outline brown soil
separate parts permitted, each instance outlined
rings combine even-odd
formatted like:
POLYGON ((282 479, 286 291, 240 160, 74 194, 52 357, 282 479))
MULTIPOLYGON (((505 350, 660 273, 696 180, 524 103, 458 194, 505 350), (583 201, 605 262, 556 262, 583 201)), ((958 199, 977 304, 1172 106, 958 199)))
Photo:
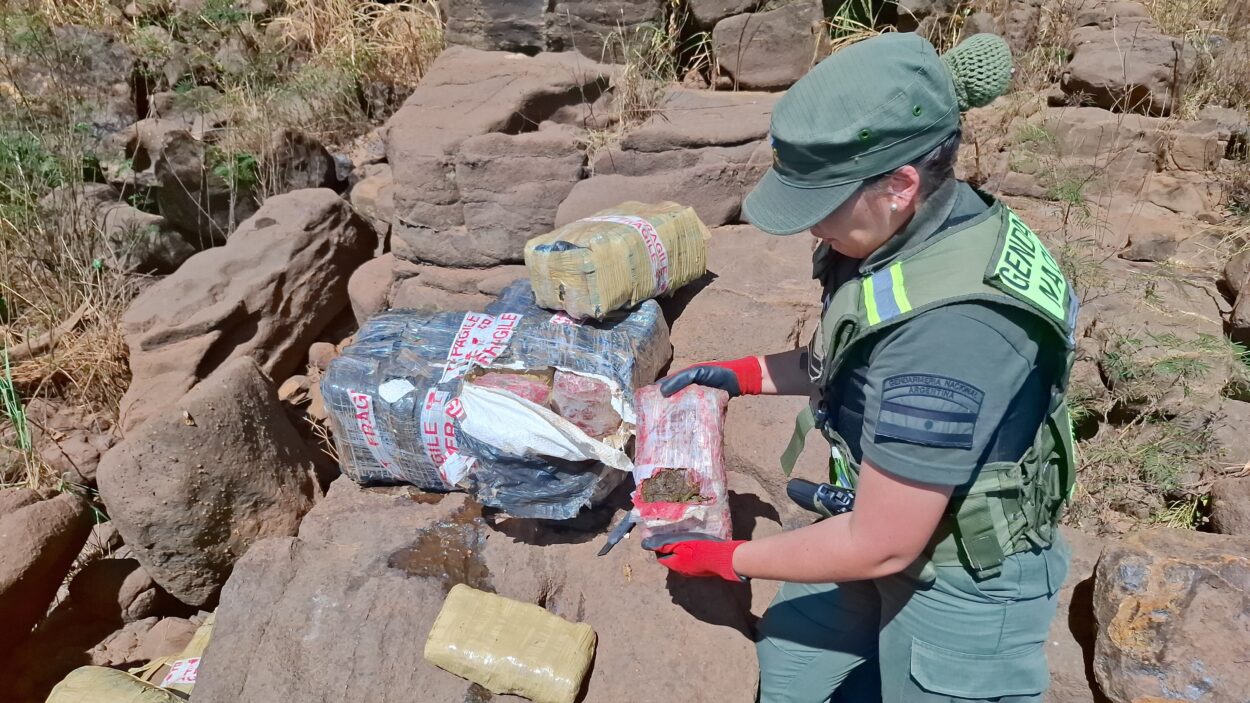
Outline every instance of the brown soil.
POLYGON ((641 483, 642 497, 645 502, 696 503, 705 500, 700 494, 697 486, 689 480, 687 469, 661 469, 641 483))

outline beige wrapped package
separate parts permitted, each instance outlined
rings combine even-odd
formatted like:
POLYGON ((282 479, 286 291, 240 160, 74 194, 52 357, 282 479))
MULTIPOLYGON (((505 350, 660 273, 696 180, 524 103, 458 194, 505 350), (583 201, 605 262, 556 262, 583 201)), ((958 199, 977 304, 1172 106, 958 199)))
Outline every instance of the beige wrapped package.
POLYGON ((49 693, 46 703, 182 703, 183 699, 168 691, 143 681, 128 673, 104 667, 86 666, 74 670, 49 693))
POLYGON ((589 624, 569 622, 536 605, 520 602, 458 584, 451 589, 427 639, 423 657, 443 669, 480 685, 496 694, 516 694, 540 703, 574 703, 594 654, 596 636, 589 624))
POLYGON ((708 230, 691 208, 668 202, 651 205, 635 202, 627 202, 564 226, 548 234, 531 239, 526 246, 524 255, 537 303, 544 308, 563 310, 576 319, 602 319, 609 313, 673 291, 701 277, 706 271, 708 230))

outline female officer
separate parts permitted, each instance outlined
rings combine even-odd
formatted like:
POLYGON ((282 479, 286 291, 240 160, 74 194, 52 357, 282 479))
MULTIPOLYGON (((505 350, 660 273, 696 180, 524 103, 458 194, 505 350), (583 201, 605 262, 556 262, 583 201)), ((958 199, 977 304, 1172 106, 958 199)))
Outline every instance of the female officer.
POLYGON ((1000 37, 977 34, 941 58, 929 43, 915 34, 886 34, 848 47, 819 64, 782 98, 771 120, 774 165, 744 202, 744 216, 763 231, 783 236, 809 230, 817 240, 815 275, 825 287, 821 328, 808 349, 698 365, 662 380, 666 395, 694 382, 742 394, 811 395, 783 463, 788 472, 807 429, 817 427, 832 444, 831 475, 856 489, 854 510, 781 535, 746 542, 682 541, 657 548, 661 563, 686 576, 717 576, 733 581, 764 577, 785 582, 759 625, 760 699, 766 703, 883 700, 887 703, 986 700, 1008 703, 1039 701, 1049 679, 1043 646, 1067 566, 1067 551, 1055 525, 1073 482, 1071 435, 1063 397, 1069 372, 1076 307, 1069 285, 1040 241, 1009 209, 952 176, 960 137, 960 111, 987 103, 1003 92, 1010 77, 1011 54, 1000 37))

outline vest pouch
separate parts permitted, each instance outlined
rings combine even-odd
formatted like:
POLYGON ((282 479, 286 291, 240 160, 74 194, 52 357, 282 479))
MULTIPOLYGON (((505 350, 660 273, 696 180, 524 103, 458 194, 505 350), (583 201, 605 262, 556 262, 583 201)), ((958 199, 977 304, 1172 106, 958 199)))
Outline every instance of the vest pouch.
POLYGON ((1045 691, 1049 682, 1049 672, 1042 643, 1032 644, 1006 652, 990 654, 973 654, 949 650, 913 637, 910 662, 912 679, 925 691, 939 695, 975 700, 995 699, 1007 696, 1035 696, 1045 691))

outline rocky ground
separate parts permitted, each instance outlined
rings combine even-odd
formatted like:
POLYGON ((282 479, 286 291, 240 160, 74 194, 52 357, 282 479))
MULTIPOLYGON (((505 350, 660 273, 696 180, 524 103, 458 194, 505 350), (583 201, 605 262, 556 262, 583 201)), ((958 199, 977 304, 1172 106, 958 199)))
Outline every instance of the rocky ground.
MULTIPOLYGON (((627 199, 692 205, 711 230, 708 276, 663 301, 675 366, 804 345, 818 323, 818 288, 810 278, 810 237, 772 238, 741 222, 741 199, 769 165, 768 120, 780 93, 859 25, 828 3, 723 1, 511 3, 475 0, 416 6, 358 4, 359 38, 401 38, 350 75, 350 105, 328 102, 337 75, 318 62, 346 41, 321 15, 339 3, 191 1, 32 6, 6 20, 0 102, 23 109, 71 94, 93 169, 43 183, 35 219, 0 198, 0 235, 89 231, 87 282, 116 293, 113 309, 84 292, 40 325, 21 325, 35 282, 6 267, 0 318, 12 367, 0 381, 7 484, 0 492, 0 700, 37 702, 74 667, 90 664, 126 669, 179 652, 209 612, 217 615, 193 701, 483 700, 489 696, 424 661, 421 647, 448 588, 459 581, 540 606, 598 631, 598 650, 583 700, 752 700, 756 673, 752 629, 776 587, 676 579, 629 540, 603 558, 593 556, 629 501, 623 490, 570 523, 542 523, 486 512, 460 495, 427 495, 409 487, 362 488, 337 475, 318 380, 363 319, 385 308, 479 311, 525 271, 520 254, 527 239, 627 199), (73 364, 85 347, 109 352, 125 370, 106 381, 73 364), (262 93, 245 80, 276 55, 295 58, 264 71, 284 89, 262 93), (310 65, 321 91, 299 91, 310 65), (51 38, 55 52, 31 49, 33 36, 51 38), (84 26, 88 6, 112 24, 84 26)), ((1247 37, 1226 20, 1246 11, 1230 3, 1223 19, 1179 17, 1166 2, 1009 0, 978 4, 906 0, 877 18, 949 42, 963 33, 997 30, 1010 40, 1020 67, 1012 93, 967 117, 961 175, 1004 198, 1050 245, 1083 297, 1072 399, 1081 447, 1080 483, 1065 528, 1075 556, 1049 648, 1053 701, 1244 701, 1250 582, 1250 293, 1250 166, 1247 162, 1247 37)), ((725 438, 736 537, 764 536, 811 519, 787 500, 777 462, 801 399, 750 397, 731 402, 725 438)), ((0 164, 25 179, 29 161, 5 122, 0 164)), ((819 480, 823 463, 814 445, 803 457, 798 475, 819 480)))

